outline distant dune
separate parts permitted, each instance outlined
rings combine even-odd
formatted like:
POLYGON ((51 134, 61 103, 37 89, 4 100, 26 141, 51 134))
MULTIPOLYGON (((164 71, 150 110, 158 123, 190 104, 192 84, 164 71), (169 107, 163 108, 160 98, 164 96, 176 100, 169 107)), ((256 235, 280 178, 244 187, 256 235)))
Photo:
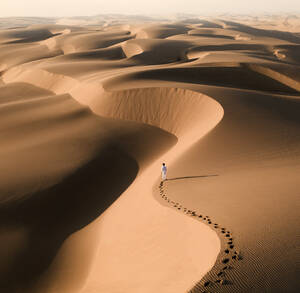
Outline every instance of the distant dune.
POLYGON ((61 18, 0 18, 0 293, 129 293, 271 292, 300 292, 297 275, 299 219, 298 215, 300 160, 300 15, 248 16, 221 15, 211 18, 194 15, 177 15, 165 17, 100 15, 93 17, 61 18), (160 169, 162 161, 168 165, 168 180, 160 183, 160 169))

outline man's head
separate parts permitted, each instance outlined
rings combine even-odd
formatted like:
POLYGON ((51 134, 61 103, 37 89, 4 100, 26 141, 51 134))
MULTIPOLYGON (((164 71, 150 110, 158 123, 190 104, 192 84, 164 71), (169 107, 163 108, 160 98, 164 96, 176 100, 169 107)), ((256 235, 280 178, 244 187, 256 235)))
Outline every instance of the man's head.
POLYGON ((165 163, 162 163, 163 166, 165 166, 165 163))

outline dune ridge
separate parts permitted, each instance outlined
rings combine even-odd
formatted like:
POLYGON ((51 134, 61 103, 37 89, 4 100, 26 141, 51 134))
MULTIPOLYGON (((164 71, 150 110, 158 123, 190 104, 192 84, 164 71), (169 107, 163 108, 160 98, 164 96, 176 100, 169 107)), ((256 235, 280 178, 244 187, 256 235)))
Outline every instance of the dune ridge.
POLYGON ((255 65, 251 64, 250 63, 249 68, 254 71, 265 75, 270 77, 275 80, 277 80, 286 85, 298 91, 300 91, 300 87, 299 80, 294 79, 296 78, 291 78, 289 75, 289 73, 285 74, 279 71, 279 72, 275 70, 272 68, 267 68, 263 66, 255 65))

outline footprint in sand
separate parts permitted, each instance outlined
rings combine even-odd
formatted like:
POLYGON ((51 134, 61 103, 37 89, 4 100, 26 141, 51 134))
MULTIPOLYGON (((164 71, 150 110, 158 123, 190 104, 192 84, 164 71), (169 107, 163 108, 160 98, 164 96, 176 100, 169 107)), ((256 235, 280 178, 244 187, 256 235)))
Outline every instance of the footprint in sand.
POLYGON ((228 282, 226 279, 218 279, 214 282, 221 284, 221 285, 225 285, 229 283, 228 282))
POLYGON ((223 270, 228 270, 232 268, 229 266, 224 266, 222 270, 225 271, 223 270))
POLYGON ((224 279, 223 278, 220 282, 221 285, 226 285, 232 283, 228 280, 224 279))
POLYGON ((225 264, 229 262, 229 258, 225 258, 222 260, 222 264, 223 263, 225 264))
POLYGON ((234 254, 235 258, 233 259, 242 260, 242 256, 239 251, 235 251, 234 254))

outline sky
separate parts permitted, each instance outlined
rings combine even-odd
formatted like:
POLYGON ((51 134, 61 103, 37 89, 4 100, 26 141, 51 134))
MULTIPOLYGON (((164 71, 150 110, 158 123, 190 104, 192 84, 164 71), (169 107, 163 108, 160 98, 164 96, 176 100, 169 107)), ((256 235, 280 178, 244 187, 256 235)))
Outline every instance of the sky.
POLYGON ((231 13, 236 14, 242 14, 274 13, 278 14, 287 13, 300 12, 300 0, 206 0, 0 0, 0 17, 23 16, 58 17, 81 16, 86 16, 111 13, 130 14, 157 15, 168 15, 176 13, 209 14, 231 13))

